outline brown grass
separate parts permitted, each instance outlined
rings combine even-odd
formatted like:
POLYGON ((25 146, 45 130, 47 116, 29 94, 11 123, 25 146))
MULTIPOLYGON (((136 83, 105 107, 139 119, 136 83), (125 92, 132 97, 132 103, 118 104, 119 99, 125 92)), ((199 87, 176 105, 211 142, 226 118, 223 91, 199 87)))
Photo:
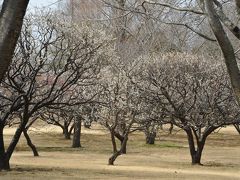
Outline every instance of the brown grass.
MULTIPOLYGON (((210 136, 204 151, 202 161, 205 166, 192 166, 190 163, 190 157, 185 134, 181 131, 173 135, 169 135, 165 132, 160 134, 155 145, 146 145, 144 141, 144 136, 140 133, 132 134, 128 143, 128 154, 120 156, 117 160, 114 166, 108 166, 107 163, 108 158, 111 154, 111 145, 109 135, 98 127, 92 130, 84 130, 82 137, 82 142, 83 148, 77 149, 70 148, 72 142, 64 139, 60 131, 56 129, 51 129, 51 133, 47 131, 40 131, 43 133, 35 133, 38 131, 32 131, 30 135, 38 148, 41 157, 33 157, 31 152, 26 145, 25 139, 21 139, 11 160, 12 171, 8 172, 0 172, 0 179, 3 180, 7 179, 12 180, 45 179, 43 180, 52 179, 193 179, 191 180, 200 179, 215 179, 219 180, 240 179, 240 137, 233 128, 224 129, 210 136)), ((13 129, 5 131, 7 141, 9 141, 13 132, 13 129)))

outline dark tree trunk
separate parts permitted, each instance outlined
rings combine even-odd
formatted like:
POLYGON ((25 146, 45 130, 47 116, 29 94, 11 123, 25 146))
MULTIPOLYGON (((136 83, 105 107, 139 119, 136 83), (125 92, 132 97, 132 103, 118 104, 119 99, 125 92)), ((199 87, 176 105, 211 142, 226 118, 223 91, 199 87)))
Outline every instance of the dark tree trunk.
POLYGON ((1 82, 3 78, 6 71, 7 71, 8 67, 11 62, 15 47, 19 36, 21 31, 23 20, 29 1, 30 0, 4 0, 2 7, 2 9, 0 15, 0 30, 1 34, 0 39, 0 82, 1 82))
POLYGON ((117 149, 109 159, 108 164, 110 165, 114 165, 114 163, 118 156, 121 156, 119 155, 123 154, 125 153, 123 153, 125 149, 126 151, 126 146, 128 139, 128 132, 124 137, 123 141, 122 141, 120 150, 118 152, 117 149))
POLYGON ((0 125, 0 154, 4 154, 5 152, 4 140, 3 133, 4 126, 2 125, 0 125))
POLYGON ((29 135, 28 134, 26 128, 25 130, 24 128, 23 133, 26 139, 28 145, 31 149, 33 153, 34 156, 39 156, 39 154, 35 146, 32 142, 29 135))
POLYGON ((5 149, 4 145, 3 130, 4 126, 2 124, 0 127, 0 171, 3 170, 9 170, 10 168, 9 161, 6 157, 5 149))
POLYGON ((201 140, 197 139, 197 144, 196 142, 197 148, 195 148, 194 137, 192 133, 192 130, 190 129, 186 130, 185 130, 187 134, 189 146, 192 162, 192 165, 197 165, 195 164, 202 165, 201 162, 202 152, 205 144, 206 138, 202 138, 201 140))
POLYGON ((155 144, 156 132, 147 132, 146 135, 146 144, 155 144))
POLYGON ((127 144, 128 136, 127 138, 126 136, 127 140, 122 140, 121 142, 122 152, 120 153, 125 154, 127 153, 127 144))
POLYGON ((115 137, 117 137, 117 138, 121 143, 121 147, 123 147, 122 152, 122 154, 126 154, 127 152, 127 139, 124 143, 124 136, 118 133, 114 132, 115 137))
POLYGON ((74 124, 72 124, 70 128, 69 133, 71 135, 74 129, 74 124))
POLYGON ((239 104, 240 104, 240 73, 237 62, 233 46, 232 46, 231 42, 228 37, 216 12, 214 5, 214 1, 212 0, 204 0, 205 8, 206 12, 208 15, 209 22, 211 26, 211 28, 215 36, 222 51, 228 72, 231 82, 232 87, 234 91, 236 99, 237 99, 239 104))
POLYGON ((8 158, 6 153, 2 153, 1 151, 0 156, 0 171, 3 170, 10 170, 9 158, 8 158))
MULTIPOLYGON (((200 142, 199 140, 197 147, 197 151, 196 149, 192 155, 191 153, 192 163, 193 165, 198 164, 198 165, 202 165, 201 161, 202 153, 205 143, 205 140, 201 140, 200 142)), ((192 152, 191 150, 190 152, 192 152)))
POLYGON ((191 154, 192 162, 193 166, 194 165, 198 164, 196 165, 202 165, 201 160, 202 154, 202 150, 204 149, 198 149, 197 152, 196 150, 194 154, 191 154))
POLYGON ((65 129, 63 132, 64 134, 64 138, 68 140, 72 139, 71 138, 71 135, 69 131, 68 133, 68 130, 65 129))
MULTIPOLYGON (((10 169, 10 167, 9 162, 13 152, 16 147, 17 143, 18 143, 22 133, 25 128, 26 130, 26 126, 29 120, 30 115, 28 114, 29 108, 29 103, 26 96, 24 96, 25 102, 24 108, 23 115, 20 122, 21 122, 18 127, 14 134, 10 143, 5 153, 4 154, 2 150, 2 154, 0 154, 0 169, 10 169)), ((4 147, 3 135, 3 131, 4 125, 2 124, 0 124, 1 133, 0 134, 2 134, 0 138, 1 140, 2 138, 2 147, 4 147)))
POLYGON ((116 143, 114 130, 111 130, 110 134, 111 132, 111 140, 113 148, 113 153, 116 153, 117 151, 117 147, 116 143))
POLYGON ((169 134, 172 134, 173 128, 174 127, 172 123, 170 123, 169 134))
MULTIPOLYGON (((21 123, 23 124, 20 124, 16 131, 8 148, 6 152, 2 151, 5 150, 1 148, 0 157, 0 171, 1 169, 4 170, 10 170, 10 168, 9 161, 14 150, 19 140, 22 133, 23 129, 24 128, 26 124, 25 123, 21 123)), ((3 141, 0 143, 4 145, 3 140, 3 138, 0 137, 2 140, 0 140, 1 141, 3 141)), ((2 135, 1 135, 2 137, 4 136, 2 135)), ((3 147, 2 145, 1 147, 3 147)))
POLYGON ((71 133, 72 132, 68 131, 68 124, 69 123, 65 122, 64 121, 63 132, 65 139, 71 139, 71 133))
POLYGON ((115 151, 117 152, 113 153, 113 155, 109 158, 108 165, 114 165, 114 163, 118 156, 120 156, 122 154, 121 151, 115 151))
POLYGON ((238 133, 240 134, 240 125, 238 124, 234 124, 234 126, 238 133))
POLYGON ((73 141, 72 146, 73 148, 77 148, 81 147, 81 138, 80 140, 81 134, 81 117, 77 117, 75 120, 74 124, 74 128, 73 141))
POLYGON ((113 154, 109 159, 108 164, 110 165, 114 165, 114 163, 118 156, 120 156, 122 154, 126 154, 126 150, 128 137, 127 136, 124 138, 120 140, 121 139, 117 138, 121 141, 121 147, 119 151, 117 149, 116 140, 115 142, 116 133, 113 131, 115 130, 111 131, 111 139, 113 147, 113 154))
POLYGON ((25 123, 21 123, 17 129, 14 135, 8 148, 6 153, 9 159, 10 159, 13 152, 19 140, 24 129, 26 124, 25 123))
POLYGON ((122 136, 118 133, 117 133, 113 130, 115 129, 114 127, 111 131, 112 140, 116 141, 115 140, 115 136, 116 137, 121 141, 121 147, 119 151, 115 151, 111 157, 109 159, 108 164, 110 165, 114 165, 114 163, 116 159, 119 155, 124 154, 123 152, 126 152, 126 147, 128 139, 129 131, 130 133, 130 127, 131 129, 133 122, 134 124, 134 120, 133 118, 132 122, 131 122, 126 130, 124 135, 122 136), (120 139, 123 138, 123 140, 120 139), (114 137, 113 135, 114 132, 114 137))

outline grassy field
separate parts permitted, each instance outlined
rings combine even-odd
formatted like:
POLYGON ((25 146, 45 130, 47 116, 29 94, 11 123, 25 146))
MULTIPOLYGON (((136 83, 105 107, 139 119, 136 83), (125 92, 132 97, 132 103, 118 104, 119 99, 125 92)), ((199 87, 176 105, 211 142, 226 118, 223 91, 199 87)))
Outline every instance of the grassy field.
MULTIPOLYGON (((209 138, 203 154, 202 162, 205 166, 192 166, 190 162, 190 156, 185 134, 180 131, 169 136, 166 132, 162 132, 158 137, 155 145, 146 145, 144 141, 144 134, 138 133, 131 135, 128 144, 128 153, 119 157, 116 161, 114 166, 108 166, 107 161, 111 153, 111 146, 109 134, 98 128, 99 129, 84 130, 82 137, 82 148, 78 149, 74 149, 70 148, 72 142, 64 139, 60 131, 53 129, 44 129, 36 131, 32 131, 30 135, 33 141, 38 148, 41 157, 33 157, 31 152, 26 145, 25 139, 21 139, 11 160, 12 171, 8 172, 0 172, 0 180, 23 180, 34 179, 38 180, 67 179, 189 179, 193 180, 200 179, 223 180, 240 179, 240 137, 233 128, 222 129, 217 133, 212 134, 209 138)), ((6 140, 9 141, 13 132, 13 128, 5 130, 6 140)))

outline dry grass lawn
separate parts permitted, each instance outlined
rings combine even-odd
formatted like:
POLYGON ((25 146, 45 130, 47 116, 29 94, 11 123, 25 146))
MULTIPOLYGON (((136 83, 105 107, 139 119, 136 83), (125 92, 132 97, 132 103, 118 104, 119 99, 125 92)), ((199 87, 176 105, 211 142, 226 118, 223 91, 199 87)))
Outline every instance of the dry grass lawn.
MULTIPOLYGON (((202 162, 205 166, 192 166, 190 163, 190 156, 185 134, 180 131, 169 136, 166 132, 162 132, 159 136, 155 145, 145 145, 143 134, 139 133, 131 135, 128 145, 128 153, 119 157, 116 161, 114 166, 108 166, 107 163, 108 158, 111 154, 111 146, 109 134, 96 127, 91 130, 83 130, 82 143, 83 147, 79 149, 70 149, 71 141, 65 140, 60 132, 54 128, 40 129, 41 133, 35 130, 30 133, 33 141, 38 148, 41 157, 33 157, 31 152, 26 145, 25 139, 22 138, 11 160, 12 171, 8 172, 0 172, 0 180, 23 180, 34 179, 38 180, 85 179, 189 179, 194 180, 198 179, 211 180, 235 180, 240 179, 240 137, 233 128, 222 129, 217 133, 212 134, 209 138, 203 154, 202 162)), ((6 139, 9 142, 14 129, 9 129, 5 131, 6 139)))

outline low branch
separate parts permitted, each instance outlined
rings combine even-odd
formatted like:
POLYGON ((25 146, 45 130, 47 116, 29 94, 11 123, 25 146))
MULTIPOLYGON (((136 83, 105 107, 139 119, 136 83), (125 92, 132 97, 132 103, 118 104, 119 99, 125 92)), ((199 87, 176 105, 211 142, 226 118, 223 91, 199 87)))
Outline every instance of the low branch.
POLYGON ((145 10, 146 8, 144 7, 144 3, 145 4, 157 5, 165 7, 178 11, 184 12, 188 12, 197 14, 201 15, 205 15, 205 13, 201 11, 196 10, 188 8, 182 8, 174 6, 170 5, 172 4, 165 3, 153 2, 154 1, 146 0, 148 1, 144 1, 142 4, 142 6, 145 10))

